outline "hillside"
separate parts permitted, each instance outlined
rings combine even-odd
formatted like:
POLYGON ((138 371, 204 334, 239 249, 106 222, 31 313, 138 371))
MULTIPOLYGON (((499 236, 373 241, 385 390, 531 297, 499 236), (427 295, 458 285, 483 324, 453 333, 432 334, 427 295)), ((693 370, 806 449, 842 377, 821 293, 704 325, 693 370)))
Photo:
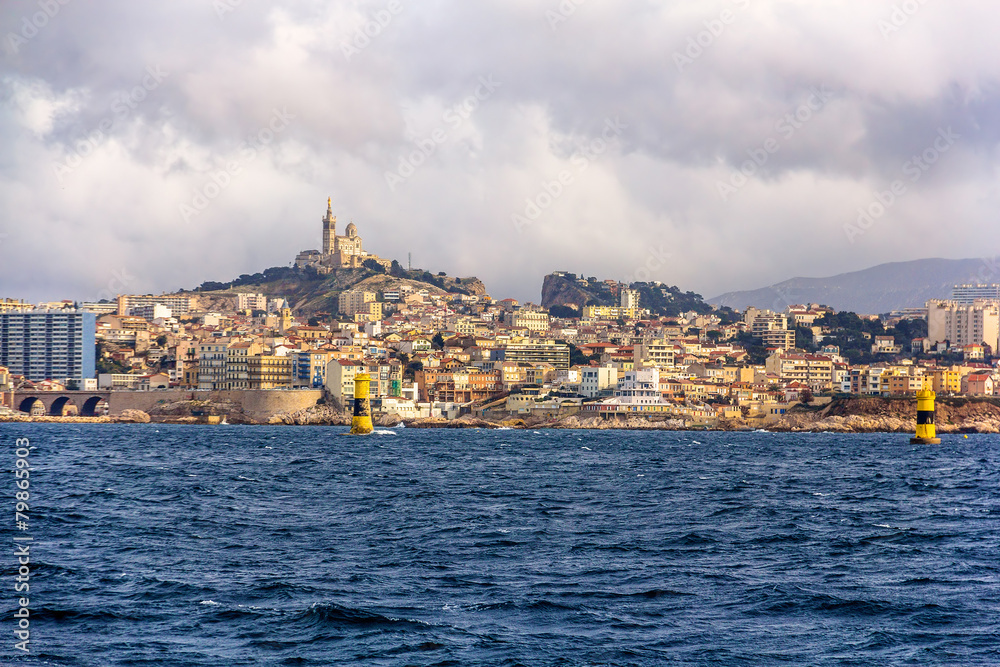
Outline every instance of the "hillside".
POLYGON ((341 292, 355 287, 375 291, 395 289, 406 284, 418 290, 425 289, 432 294, 458 293, 462 294, 481 295, 486 293, 485 285, 478 278, 457 278, 416 269, 408 271, 394 263, 391 275, 368 268, 342 269, 324 276, 312 270, 292 267, 274 267, 253 275, 245 274, 229 282, 206 281, 194 291, 184 292, 194 298, 193 309, 199 311, 228 311, 236 308, 237 293, 244 292, 260 293, 272 298, 285 297, 296 312, 308 316, 317 313, 337 313, 337 300, 341 292))
POLYGON ((887 263, 860 271, 846 273, 824 278, 809 278, 799 277, 756 290, 730 292, 708 299, 709 303, 741 310, 751 306, 780 311, 790 304, 819 303, 836 309, 868 314, 886 313, 896 309, 923 307, 928 299, 950 297, 953 285, 971 282, 1000 282, 1000 276, 990 259, 974 259, 952 260, 935 258, 905 262, 887 263))
MULTIPOLYGON (((541 305, 546 308, 562 306, 578 310, 586 305, 611 306, 619 306, 619 297, 609 284, 594 278, 577 277, 575 274, 560 272, 544 276, 541 297, 541 305)), ((639 292, 640 307, 649 309, 656 316, 675 316, 683 312, 694 311, 700 313, 710 312, 714 309, 695 292, 682 292, 677 286, 670 286, 657 282, 631 283, 631 288, 639 292)))

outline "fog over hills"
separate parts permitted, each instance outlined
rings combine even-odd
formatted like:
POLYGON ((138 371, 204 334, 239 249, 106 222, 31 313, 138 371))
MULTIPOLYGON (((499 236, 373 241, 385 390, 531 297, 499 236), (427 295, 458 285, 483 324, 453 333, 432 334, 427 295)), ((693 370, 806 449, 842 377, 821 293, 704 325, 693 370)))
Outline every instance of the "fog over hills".
POLYGON ((996 257, 953 260, 936 258, 881 264, 868 269, 822 278, 798 277, 755 290, 729 292, 706 300, 712 304, 742 310, 750 306, 780 310, 790 304, 819 303, 838 309, 868 314, 883 313, 902 308, 922 307, 929 298, 950 298, 952 287, 956 284, 975 282, 1000 282, 1000 266, 996 257))

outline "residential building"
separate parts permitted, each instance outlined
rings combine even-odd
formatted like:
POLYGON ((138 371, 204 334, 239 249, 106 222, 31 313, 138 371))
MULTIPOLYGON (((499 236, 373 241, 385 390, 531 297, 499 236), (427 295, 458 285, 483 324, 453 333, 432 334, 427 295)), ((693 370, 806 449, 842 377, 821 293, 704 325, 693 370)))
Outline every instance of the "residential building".
POLYGON ((245 342, 241 341, 231 343, 226 347, 225 356, 225 389, 232 390, 248 389, 250 385, 249 366, 250 357, 261 354, 264 346, 258 342, 245 342))
POLYGON ((586 306, 582 308, 582 319, 587 320, 615 320, 619 319, 628 320, 634 320, 639 318, 641 313, 640 309, 636 308, 627 308, 611 306, 586 306))
POLYGON ((370 312, 370 308, 368 304, 377 302, 377 293, 373 291, 363 290, 346 290, 339 295, 338 300, 338 308, 341 314, 352 318, 355 314, 362 313, 366 314, 370 312))
POLYGON ((12 375, 22 375, 29 380, 66 379, 80 380, 96 377, 96 318, 92 312, 64 311, 40 311, 0 313, 0 365, 8 368, 12 375))
POLYGON ((823 391, 831 388, 833 380, 833 362, 829 357, 817 355, 789 353, 779 349, 765 361, 765 373, 776 375, 783 382, 798 381, 809 386, 814 390, 823 391))
POLYGON ((222 390, 226 388, 226 362, 228 342, 219 338, 218 340, 203 342, 198 345, 198 390, 222 390))
POLYGON ((321 387, 325 385, 327 369, 330 361, 337 353, 326 351, 309 350, 292 353, 292 378, 293 386, 302 387, 321 387))
POLYGON ((291 359, 287 356, 258 354, 248 358, 249 389, 258 390, 291 388, 292 384, 291 367, 291 359))
POLYGON ((547 312, 539 310, 521 309, 507 313, 507 321, 508 325, 516 328, 525 328, 531 331, 542 332, 548 331, 550 326, 550 318, 547 312))
POLYGON ((33 305, 23 300, 7 298, 0 299, 0 313, 15 312, 26 312, 34 309, 33 305))
POLYGON ((618 370, 613 366, 601 366, 599 367, 585 367, 581 369, 580 392, 585 397, 592 398, 613 392, 617 386, 618 380, 618 370))
POLYGON ((1000 301, 1000 284, 967 284, 955 285, 952 290, 952 295, 951 300, 959 304, 971 305, 976 301, 985 300, 1000 301))
POLYGON ((795 334, 794 329, 789 329, 788 320, 785 315, 768 310, 761 310, 751 307, 744 312, 744 320, 750 333, 755 337, 761 339, 763 346, 785 350, 795 348, 795 334))
POLYGON ((654 366, 662 368, 670 368, 674 366, 675 362, 675 345, 672 341, 664 339, 654 340, 646 340, 635 345, 633 350, 634 362, 637 366, 654 366))
POLYGON ((268 300, 266 296, 262 294, 242 293, 237 293, 237 311, 267 311, 268 307, 268 300))
POLYGON ((510 362, 531 364, 538 363, 548 363, 559 369, 568 369, 570 365, 570 349, 568 345, 551 341, 544 341, 540 342, 522 342, 510 343, 501 351, 503 360, 510 362))
POLYGON ((962 304, 954 301, 930 300, 927 304, 928 338, 932 345, 948 340, 951 345, 960 347, 972 344, 988 345, 992 351, 997 351, 1000 338, 1000 302, 977 300, 970 304, 962 304))
POLYGON ((191 311, 191 297, 179 295, 118 295, 117 300, 117 315, 128 315, 135 308, 159 304, 168 307, 174 315, 183 315, 191 311))
POLYGON ((929 375, 931 379, 931 388, 935 393, 940 395, 952 393, 953 394, 958 394, 962 392, 962 379, 964 375, 963 369, 956 367, 949 368, 938 368, 930 371, 929 375))
POLYGON ((994 395, 996 390, 996 379, 992 374, 986 373, 971 373, 962 380, 962 393, 969 395, 994 395))

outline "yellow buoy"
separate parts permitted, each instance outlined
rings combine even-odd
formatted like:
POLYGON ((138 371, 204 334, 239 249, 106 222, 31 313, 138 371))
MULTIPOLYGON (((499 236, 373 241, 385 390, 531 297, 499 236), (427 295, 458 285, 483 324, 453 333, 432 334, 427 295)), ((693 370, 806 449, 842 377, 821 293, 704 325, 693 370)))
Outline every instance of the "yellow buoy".
POLYGON ((356 376, 354 382, 354 409, 350 434, 370 434, 373 430, 369 395, 370 379, 370 375, 362 373, 356 376))
POLYGON ((936 395, 932 390, 922 390, 916 393, 917 401, 917 421, 915 437, 911 438, 911 444, 938 444, 942 441, 936 437, 936 430, 934 421, 935 413, 935 407, 934 403, 936 395))

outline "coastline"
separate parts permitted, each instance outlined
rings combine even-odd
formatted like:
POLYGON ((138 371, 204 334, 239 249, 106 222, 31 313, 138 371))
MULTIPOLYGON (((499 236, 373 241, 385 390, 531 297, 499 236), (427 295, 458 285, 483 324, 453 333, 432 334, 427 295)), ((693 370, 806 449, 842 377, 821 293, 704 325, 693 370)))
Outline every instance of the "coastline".
MULTIPOLYGON (((400 427, 422 429, 604 430, 624 430, 748 432, 761 431, 777 433, 890 433, 913 434, 916 420, 893 417, 875 417, 859 414, 843 416, 839 415, 816 419, 800 414, 793 414, 773 423, 754 426, 737 421, 721 421, 715 424, 693 424, 674 419, 652 419, 637 417, 603 419, 599 417, 580 418, 575 415, 558 419, 514 418, 497 421, 468 416, 452 420, 440 418, 406 419, 380 418, 375 421, 376 428, 391 428, 400 427)), ((267 420, 241 419, 209 422, 202 417, 143 415, 100 416, 96 417, 0 415, 0 423, 127 424, 162 424, 211 426, 240 425, 263 426, 350 426, 350 417, 330 418, 311 418, 286 414, 276 415, 267 420)), ((1000 419, 968 419, 957 423, 944 423, 937 426, 937 434, 1000 434, 1000 419)))

